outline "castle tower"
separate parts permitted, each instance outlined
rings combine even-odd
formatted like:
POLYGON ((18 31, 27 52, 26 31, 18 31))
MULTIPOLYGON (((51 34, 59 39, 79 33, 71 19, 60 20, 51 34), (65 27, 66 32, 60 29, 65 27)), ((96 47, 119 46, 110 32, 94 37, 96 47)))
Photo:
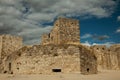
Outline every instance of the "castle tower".
MULTIPOLYGON (((48 37, 49 41, 48 39, 49 43, 46 44, 79 44, 80 42, 80 32, 79 25, 79 21, 74 19, 64 18, 59 17, 56 21, 55 20, 54 26, 52 30, 49 34, 48 36, 50 37, 48 37)), ((45 38, 42 38, 42 42, 43 44, 47 42, 43 42, 47 39, 43 40, 45 38)))

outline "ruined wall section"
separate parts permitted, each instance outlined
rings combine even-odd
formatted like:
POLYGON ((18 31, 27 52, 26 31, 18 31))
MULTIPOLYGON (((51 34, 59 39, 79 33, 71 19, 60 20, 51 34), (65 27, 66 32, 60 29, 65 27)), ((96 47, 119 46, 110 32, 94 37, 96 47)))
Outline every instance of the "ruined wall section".
POLYGON ((115 44, 111 46, 110 45, 110 49, 116 57, 114 58, 117 59, 118 62, 114 64, 118 64, 119 70, 120 68, 120 44, 115 44))
POLYGON ((45 45, 50 44, 50 36, 49 35, 51 34, 43 34, 41 38, 42 38, 41 41, 41 45, 45 45))
POLYGON ((97 69, 98 65, 97 62, 97 58, 94 51, 85 47, 81 48, 80 49, 80 65, 81 69, 80 69, 82 74, 95 74, 99 71, 97 69))
POLYGON ((61 40, 60 35, 59 29, 60 30, 59 24, 60 26, 59 20, 56 20, 54 24, 54 26, 50 34, 50 43, 55 44, 60 44, 60 38, 61 40))
POLYGON ((1 45, 1 48, 0 46, 1 50, 1 54, 0 52, 1 56, 1 59, 3 59, 10 54, 15 51, 22 47, 22 38, 20 37, 8 35, 1 35, 0 38, 1 43, 0 41, 1 45))
POLYGON ((104 45, 95 45, 91 47, 95 50, 95 53, 97 57, 98 61, 97 60, 98 64, 98 69, 110 69, 111 70, 112 69, 117 70, 115 69, 120 69, 119 66, 119 62, 118 53, 114 50, 117 49, 111 46, 112 47, 108 48, 104 45))
POLYGON ((2 56, 1 58, 2 46, 2 36, 0 36, 0 62, 1 60, 2 56))
POLYGON ((17 51, 13 56, 12 54, 11 60, 9 57, 7 61, 6 60, 7 66, 6 64, 3 73, 4 71, 9 72, 11 72, 8 70, 10 70, 15 74, 49 74, 53 73, 52 70, 53 69, 61 69, 61 72, 64 73, 76 72, 80 72, 80 63, 79 52, 79 48, 78 48, 75 46, 57 46, 53 45, 47 46, 49 45, 45 46, 37 45, 38 46, 33 46, 29 48, 25 48, 25 49, 17 51), (9 63, 11 63, 12 64, 11 69, 9 69, 9 63))
MULTIPOLYGON (((91 55, 90 62, 87 64, 81 63, 80 62, 80 55, 83 55, 88 58, 88 61, 89 61, 88 55, 89 53, 91 54, 93 53, 90 53, 87 49, 81 46, 71 45, 34 45, 34 46, 27 48, 23 48, 18 51, 13 54, 15 55, 11 55, 7 58, 5 67, 3 73, 4 71, 9 72, 13 72, 15 74, 52 74, 56 73, 51 70, 56 69, 61 69, 61 73, 80 73, 81 66, 82 67, 85 69, 81 72, 86 73, 86 67, 88 64, 90 69, 90 73, 88 72, 87 72, 88 74, 96 73, 97 69, 96 65, 96 59, 92 59, 94 56, 91 55), (9 69, 9 63, 11 63, 12 64, 11 69, 9 69), (81 50, 85 50, 87 52, 84 54, 85 52, 81 50), (93 63, 90 66, 89 63, 91 64, 91 62, 93 63), (82 64, 83 64, 83 66, 79 65, 82 64), (83 53, 83 54, 79 54, 82 53, 83 53), (88 53, 87 55, 86 53, 88 53)), ((86 61, 85 60, 83 57, 82 61, 86 61)))
POLYGON ((106 58, 104 52, 104 51, 106 48, 106 46, 104 45, 95 45, 91 47, 95 50, 95 54, 97 57, 98 68, 101 69, 106 68, 106 58))

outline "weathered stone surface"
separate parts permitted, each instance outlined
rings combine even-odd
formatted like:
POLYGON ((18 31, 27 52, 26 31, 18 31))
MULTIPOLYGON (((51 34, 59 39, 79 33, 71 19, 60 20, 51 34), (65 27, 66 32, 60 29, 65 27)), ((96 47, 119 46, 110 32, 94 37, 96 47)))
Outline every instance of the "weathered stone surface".
POLYGON ((98 68, 99 69, 116 69, 114 70, 119 69, 120 69, 119 64, 120 66, 120 45, 119 44, 117 45, 113 45, 108 48, 104 45, 95 45, 91 47, 95 50, 95 55, 97 56, 98 68))
POLYGON ((14 74, 49 74, 53 73, 52 70, 53 69, 61 69, 62 73, 74 73, 78 72, 84 74, 90 74, 97 73, 97 61, 95 56, 91 51, 84 47, 80 45, 79 46, 73 45, 45 45, 47 46, 39 45, 35 45, 37 46, 28 47, 30 48, 25 47, 14 53, 13 54, 15 55, 10 55, 6 60, 4 71, 16 73, 14 74), (87 68, 89 68, 89 71, 86 72, 87 68), (84 57, 85 58, 80 58, 80 56, 84 57), (10 63, 12 64, 10 68, 10 63), (80 70, 80 69, 84 69, 85 70, 80 70), (87 59, 87 63, 86 61, 87 59))
POLYGON ((118 64, 118 68, 120 69, 120 44, 115 44, 116 45, 112 45, 110 48, 110 49, 113 53, 115 55, 115 59, 117 59, 117 62, 113 64, 118 64))
POLYGON ((41 45, 37 45, 27 46, 22 47, 22 38, 8 35, 1 35, 0 38, 0 72, 5 73, 24 74, 51 74, 53 69, 61 69, 61 72, 64 73, 76 73, 76 72, 84 74, 93 74, 97 73, 97 67, 100 71, 100 69, 120 69, 120 44, 114 45, 108 48, 104 45, 95 45, 90 47, 84 46, 80 44, 80 40, 79 21, 77 20, 65 18, 59 18, 55 21, 54 26, 54 27, 49 34, 45 34, 42 36, 42 40, 41 45))
POLYGON ((97 57, 95 55, 94 51, 86 48, 80 48, 80 63, 81 73, 84 74, 96 74, 97 72, 97 57))
POLYGON ((21 48, 22 46, 22 38, 17 36, 5 35, 0 35, 0 73, 3 68, 3 64, 4 60, 7 56, 11 54, 15 51, 21 48))
POLYGON ((0 35, 0 56, 1 54, 0 58, 2 58, 2 59, 13 52, 21 48, 23 43, 22 42, 22 38, 17 36, 5 35, 0 35))
POLYGON ((54 26, 50 33, 48 34, 44 34, 42 37, 41 45, 42 43, 42 45, 51 44, 79 44, 80 42, 80 34, 79 25, 79 21, 74 19, 62 18, 61 17, 59 18, 55 21, 54 26))

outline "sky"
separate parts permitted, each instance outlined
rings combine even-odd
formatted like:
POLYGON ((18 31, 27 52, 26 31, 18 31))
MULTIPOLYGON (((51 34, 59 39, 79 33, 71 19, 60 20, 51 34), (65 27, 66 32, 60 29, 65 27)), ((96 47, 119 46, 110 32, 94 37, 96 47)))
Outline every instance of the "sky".
POLYGON ((22 36, 23 38, 24 43, 30 45, 36 44, 40 44, 41 39, 41 35, 45 33, 49 33, 53 27, 54 22, 57 18, 58 17, 62 16, 64 17, 78 19, 80 22, 80 41, 82 44, 89 45, 93 45, 97 44, 102 45, 100 44, 106 45, 108 46, 112 44, 116 44, 120 43, 120 0, 0 0, 0 34, 9 34, 13 35, 22 36))

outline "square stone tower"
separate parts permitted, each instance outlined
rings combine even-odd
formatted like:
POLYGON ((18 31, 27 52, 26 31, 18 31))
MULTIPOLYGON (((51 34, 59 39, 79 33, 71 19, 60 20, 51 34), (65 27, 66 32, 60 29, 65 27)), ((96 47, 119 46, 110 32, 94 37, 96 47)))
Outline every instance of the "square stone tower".
POLYGON ((55 21, 54 26, 52 30, 49 34, 46 35, 48 36, 44 35, 43 35, 42 39, 42 43, 43 45, 48 44, 79 44, 80 42, 80 31, 79 27, 80 29, 79 25, 79 21, 74 19, 64 18, 60 17, 55 21))

